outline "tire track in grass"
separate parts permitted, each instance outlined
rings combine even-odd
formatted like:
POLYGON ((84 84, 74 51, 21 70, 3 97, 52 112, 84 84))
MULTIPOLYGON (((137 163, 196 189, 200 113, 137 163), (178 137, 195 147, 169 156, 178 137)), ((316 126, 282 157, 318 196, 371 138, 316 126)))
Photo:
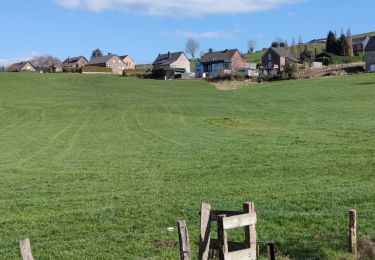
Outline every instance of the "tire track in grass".
POLYGON ((15 163, 15 165, 22 166, 27 162, 33 159, 34 159, 43 153, 49 150, 63 134, 71 128, 81 117, 81 115, 85 113, 88 109, 87 110, 79 115, 75 118, 71 120, 69 124, 68 124, 54 135, 46 142, 44 146, 31 155, 25 158, 21 159, 15 163))
POLYGON ((88 126, 89 122, 91 121, 94 116, 94 114, 97 110, 96 108, 94 111, 90 111, 90 112, 89 116, 84 115, 84 120, 80 120, 77 122, 81 122, 79 126, 78 127, 71 136, 70 140, 67 143, 64 149, 54 157, 54 160, 56 160, 60 161, 66 158, 73 149, 75 146, 76 141, 79 136, 81 131, 88 126))
POLYGON ((22 117, 16 121, 9 125, 2 128, 0 128, 0 133, 8 132, 6 131, 9 130, 13 129, 20 124, 22 125, 22 122, 28 119, 29 119, 30 122, 30 116, 27 116, 32 114, 32 112, 31 110, 28 114, 28 111, 21 114, 22 117))

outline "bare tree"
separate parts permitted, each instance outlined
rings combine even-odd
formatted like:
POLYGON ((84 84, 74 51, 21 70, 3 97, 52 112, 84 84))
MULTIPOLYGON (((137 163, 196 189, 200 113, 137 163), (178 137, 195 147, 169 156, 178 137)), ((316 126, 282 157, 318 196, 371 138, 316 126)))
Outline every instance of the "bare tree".
POLYGON ((35 66, 37 67, 46 69, 50 67, 51 66, 57 66, 61 64, 61 61, 56 57, 50 55, 47 55, 43 56, 34 56, 31 60, 30 62, 35 66))
POLYGON ((186 53, 188 53, 192 56, 193 60, 195 58, 195 54, 196 54, 199 48, 199 42, 192 38, 189 38, 186 43, 185 48, 186 53))
POLYGON ((247 44, 248 50, 249 53, 253 53, 256 47, 256 41, 254 40, 249 40, 247 44))
POLYGON ((351 31, 350 27, 349 29, 348 27, 347 33, 346 37, 347 35, 348 47, 347 54, 348 56, 352 56, 354 55, 353 44, 353 39, 351 31))

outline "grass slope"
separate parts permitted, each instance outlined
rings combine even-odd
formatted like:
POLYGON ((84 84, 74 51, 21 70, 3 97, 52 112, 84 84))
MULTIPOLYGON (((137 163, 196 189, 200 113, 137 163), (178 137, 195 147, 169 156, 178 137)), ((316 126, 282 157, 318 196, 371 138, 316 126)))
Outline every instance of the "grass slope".
MULTIPOLYGON (((261 85, 236 91, 220 92, 206 83, 198 81, 149 81, 111 76, 67 74, 12 74, 0 73, 0 200, 1 216, 0 255, 7 259, 19 258, 18 240, 22 235, 31 238, 35 259, 56 258, 72 259, 93 258, 116 259, 178 259, 178 248, 155 248, 156 241, 177 240, 177 234, 165 232, 167 227, 174 226, 177 219, 187 219, 194 249, 197 253, 198 213, 201 202, 209 202, 217 209, 240 209, 243 201, 252 201, 256 203, 259 220, 257 229, 259 241, 275 241, 282 254, 287 254, 299 259, 332 257, 336 254, 345 255, 347 244, 347 211, 355 207, 359 213, 359 234, 375 238, 375 117, 375 75, 367 75, 304 81, 292 81, 261 85)), ((240 239, 240 234, 231 234, 231 238, 240 239)))

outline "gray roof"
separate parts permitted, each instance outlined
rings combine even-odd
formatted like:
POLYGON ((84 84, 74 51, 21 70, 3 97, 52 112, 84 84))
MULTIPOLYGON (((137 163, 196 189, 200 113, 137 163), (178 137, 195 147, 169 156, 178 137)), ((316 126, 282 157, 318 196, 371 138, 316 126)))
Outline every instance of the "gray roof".
POLYGON ((365 51, 374 51, 375 49, 375 36, 372 36, 369 41, 365 49, 365 51))
POLYGON ((298 62, 299 60, 290 53, 289 49, 281 47, 271 47, 270 50, 274 52, 280 56, 281 57, 285 57, 287 60, 292 61, 298 62))
POLYGON ((112 54, 110 55, 108 55, 99 57, 95 57, 90 60, 87 65, 89 66, 98 65, 96 66, 104 65, 111 59, 116 56, 118 55, 112 54))
POLYGON ((129 55, 122 55, 124 56, 119 56, 119 58, 123 60, 124 59, 127 57, 129 57, 129 55))
POLYGON ((222 51, 210 52, 206 53, 201 59, 200 62, 203 64, 212 63, 216 63, 226 61, 230 62, 235 53, 239 50, 235 49, 227 50, 229 49, 222 51))
POLYGON ((63 63, 69 64, 78 62, 81 58, 84 58, 87 62, 87 59, 83 56, 77 56, 79 57, 74 57, 70 58, 70 57, 63 61, 63 63))
POLYGON ((159 54, 159 55, 155 60, 153 63, 153 65, 164 66, 170 65, 171 64, 178 60, 181 55, 183 54, 186 56, 184 53, 185 52, 178 52, 170 53, 171 52, 164 54, 159 54))
POLYGON ((13 72, 21 71, 25 66, 25 65, 29 64, 35 69, 34 65, 31 62, 27 61, 21 61, 23 62, 15 63, 11 65, 7 68, 8 71, 13 72))
POLYGON ((365 36, 361 37, 353 38, 353 41, 352 39, 353 44, 362 43, 364 43, 368 37, 369 36, 365 36))

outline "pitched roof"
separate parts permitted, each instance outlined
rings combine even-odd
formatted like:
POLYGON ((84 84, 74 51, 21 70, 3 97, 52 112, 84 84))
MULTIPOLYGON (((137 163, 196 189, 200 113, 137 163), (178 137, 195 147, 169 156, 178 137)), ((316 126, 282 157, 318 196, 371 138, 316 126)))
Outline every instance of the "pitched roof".
POLYGON ((27 61, 21 61, 23 62, 15 63, 9 66, 7 70, 13 72, 17 71, 21 71, 25 66, 25 65, 29 64, 35 69, 34 65, 31 62, 27 61))
POLYGON ((364 43, 368 37, 369 36, 362 36, 364 37, 360 37, 354 38, 352 40, 353 44, 360 43, 364 43))
POLYGON ((289 50, 289 49, 281 47, 272 47, 269 49, 273 51, 281 57, 285 57, 287 60, 292 61, 298 62, 299 60, 292 55, 289 50))
POLYGON ((64 60, 62 63, 65 63, 70 64, 78 62, 81 58, 85 59, 87 62, 87 59, 83 56, 80 56, 71 58, 70 57, 64 60))
POLYGON ((109 55, 97 57, 92 58, 88 64, 87 63, 88 67, 90 64, 91 66, 96 65, 104 65, 111 59, 116 56, 118 55, 112 54, 109 55))
POLYGON ((119 58, 123 60, 124 59, 127 57, 129 57, 129 55, 122 55, 124 56, 119 56, 119 58))
POLYGON ((227 50, 229 49, 223 51, 209 52, 207 53, 202 57, 200 62, 203 63, 211 63, 216 62, 214 63, 226 61, 231 61, 234 54, 239 50, 235 49, 227 50))
POLYGON ((170 53, 170 52, 166 54, 159 54, 159 55, 155 60, 153 63, 153 65, 155 65, 164 66, 169 65, 173 63, 178 60, 181 55, 183 54, 186 56, 184 53, 185 52, 178 52, 170 53))
POLYGON ((365 49, 365 51, 374 51, 375 49, 375 36, 372 36, 369 41, 365 49))

